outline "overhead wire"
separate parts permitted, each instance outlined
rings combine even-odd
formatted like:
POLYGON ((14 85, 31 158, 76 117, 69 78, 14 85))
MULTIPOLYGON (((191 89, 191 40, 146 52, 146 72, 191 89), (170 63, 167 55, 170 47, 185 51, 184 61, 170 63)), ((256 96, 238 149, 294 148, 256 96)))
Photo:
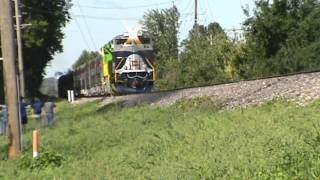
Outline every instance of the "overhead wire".
POLYGON ((212 5, 210 0, 206 0, 207 7, 208 7, 209 14, 211 18, 210 22, 211 21, 214 22, 215 20, 214 21, 215 17, 214 19, 213 8, 215 6, 212 5), (212 9, 210 9, 211 6, 212 9))
POLYGON ((202 3, 201 4, 199 0, 198 5, 198 10, 199 8, 198 13, 198 24, 207 24, 206 9, 203 8, 202 3), (200 16, 200 14, 202 15, 204 16, 200 16), (203 13, 200 13, 201 12, 203 13))
MULTIPOLYGON (((142 18, 137 17, 119 17, 103 16, 94 16, 83 14, 75 14, 70 11, 71 16, 73 17, 86 18, 92 19, 111 20, 109 21, 118 20, 138 20, 142 18)), ((33 12, 39 12, 48 14, 52 14, 56 13, 54 11, 50 11, 38 9, 32 8, 32 9, 28 7, 27 6, 28 10, 28 11, 33 12)))
MULTIPOLYGON (((90 29, 88 24, 87 19, 104 20, 109 21, 116 21, 121 20, 136 21, 142 19, 138 17, 124 17, 116 16, 112 17, 108 16, 100 16, 88 15, 84 14, 83 8, 95 8, 97 7, 93 6, 87 6, 80 4, 79 0, 77 0, 77 4, 73 4, 73 6, 78 7, 80 11, 80 14, 75 14, 74 12, 70 11, 69 11, 71 15, 75 21, 76 25, 78 28, 84 42, 87 48, 91 50, 90 45, 91 44, 96 48, 96 43, 95 43, 90 29), (85 35, 84 31, 81 26, 81 23, 79 22, 79 18, 84 18, 84 23, 88 33, 89 34, 85 35), (88 37, 89 36, 89 40, 88 42, 88 37), (90 44, 89 42, 90 40, 91 42, 90 44)), ((190 17, 192 17, 192 13, 190 14, 192 10, 192 1, 194 0, 189 0, 187 5, 186 8, 188 13, 185 13, 181 14, 182 18, 180 19, 186 19, 186 21, 182 21, 180 28, 184 31, 190 22, 190 17)), ((114 8, 105 7, 101 6, 97 8, 102 9, 127 9, 136 8, 149 7, 168 4, 172 3, 172 1, 168 1, 166 2, 162 2, 155 4, 150 4, 138 6, 121 7, 118 5, 114 8)), ((48 10, 44 10, 26 6, 24 6, 26 9, 27 7, 29 11, 38 12, 39 12, 51 14, 57 13, 56 12, 48 10)), ((177 5, 178 4, 183 4, 185 3, 180 0, 175 0, 176 3, 177 1, 176 7, 177 5)))
MULTIPOLYGON (((85 25, 85 26, 89 35, 89 37, 91 41, 91 42, 93 45, 96 51, 98 49, 96 44, 94 40, 90 29, 87 22, 86 18, 85 17, 83 18, 85 25)), ((80 12, 83 16, 84 15, 82 7, 79 7, 80 12)), ((78 5, 80 6, 80 2, 81 1, 77 0, 78 5)))
MULTIPOLYGON (((121 6, 113 7, 99 6, 83 5, 75 5, 73 6, 78 6, 83 8, 96 9, 113 10, 121 10, 134 9, 146 7, 152 7, 162 5, 168 4, 172 3, 172 1, 168 1, 166 2, 158 3, 143 5, 135 6, 119 7, 121 6)), ((178 0, 177 0, 175 1, 180 1, 178 0)))
MULTIPOLYGON (((82 29, 79 22, 76 18, 74 18, 76 25, 79 30, 81 36, 84 42, 85 46, 89 49, 91 49, 88 42, 82 29)), ((28 11, 33 12, 39 12, 47 14, 54 14, 57 13, 53 11, 40 9, 32 7, 29 7, 24 4, 23 3, 23 7, 28 9, 28 11)), ((69 13, 70 11, 71 16, 73 16, 73 13, 70 9, 69 13)), ((34 26, 33 24, 32 26, 34 26)))
POLYGON ((91 19, 102 20, 109 20, 107 21, 112 20, 130 20, 134 21, 139 20, 142 18, 134 17, 115 17, 99 16, 84 15, 80 14, 82 15, 77 14, 73 14, 74 17, 85 18, 91 19))
MULTIPOLYGON (((88 39, 86 39, 81 27, 79 22, 78 22, 77 18, 74 18, 76 24, 80 32, 82 38, 85 44, 88 49, 91 49, 87 40, 88 39)), ((70 12, 72 16, 72 14, 74 13, 70 12)))
MULTIPOLYGON (((80 18, 84 18, 106 20, 112 20, 110 21, 117 20, 139 20, 142 18, 140 17, 126 17, 104 16, 97 16, 84 14, 82 9, 82 13, 80 14, 69 13, 73 16, 71 17, 75 16, 80 18)), ((29 10, 27 11, 34 12, 39 12, 49 14, 53 14, 57 13, 55 11, 45 10, 35 8, 26 6, 23 6, 29 10)), ((125 8, 123 7, 117 6, 118 9, 125 8)), ((176 0, 174 1, 178 1, 182 2, 180 0, 176 0)), ((165 3, 160 3, 160 4, 164 4, 165 3)), ((168 3, 168 2, 166 3, 167 5, 168 3)), ((154 4, 152 5, 157 5, 155 4, 154 4)), ((171 0, 170 2, 172 2, 171 0)), ((73 6, 75 6, 74 4, 73 6)), ((78 7, 77 5, 76 7, 78 7)))
MULTIPOLYGON (((184 21, 182 21, 180 28, 181 32, 179 33, 184 33, 186 29, 189 22, 190 22, 189 19, 190 21, 190 16, 186 16, 184 21)), ((193 0, 189 0, 187 5, 184 11, 185 12, 190 13, 190 12, 192 9, 192 5, 191 1, 193 0)), ((192 16, 192 13, 191 14, 192 16)))

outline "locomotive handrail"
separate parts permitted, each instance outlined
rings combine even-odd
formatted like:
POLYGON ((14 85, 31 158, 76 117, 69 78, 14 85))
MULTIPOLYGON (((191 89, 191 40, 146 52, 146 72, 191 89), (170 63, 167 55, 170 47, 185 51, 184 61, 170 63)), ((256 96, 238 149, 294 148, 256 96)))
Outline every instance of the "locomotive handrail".
POLYGON ((153 78, 154 82, 156 79, 156 75, 155 68, 152 64, 148 59, 149 58, 145 58, 146 60, 153 70, 153 78))

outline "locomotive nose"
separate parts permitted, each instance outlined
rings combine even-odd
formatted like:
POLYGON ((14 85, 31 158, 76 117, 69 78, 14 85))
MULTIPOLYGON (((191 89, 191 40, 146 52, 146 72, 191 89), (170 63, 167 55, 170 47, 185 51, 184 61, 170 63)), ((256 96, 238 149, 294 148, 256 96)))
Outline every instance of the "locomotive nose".
POLYGON ((144 62, 142 57, 140 55, 136 54, 131 54, 133 55, 128 56, 125 66, 127 70, 140 70, 145 68, 146 66, 144 62))
POLYGON ((132 88, 141 88, 143 84, 142 83, 141 81, 135 78, 136 79, 132 80, 131 85, 132 88))

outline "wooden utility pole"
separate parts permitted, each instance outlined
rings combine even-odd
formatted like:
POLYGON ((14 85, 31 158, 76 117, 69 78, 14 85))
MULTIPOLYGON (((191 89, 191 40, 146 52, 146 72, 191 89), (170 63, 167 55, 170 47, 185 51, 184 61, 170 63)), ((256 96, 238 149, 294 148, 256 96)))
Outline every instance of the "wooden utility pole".
POLYGON ((12 15, 12 4, 11 0, 0 0, 0 20, 1 38, 1 42, 3 57, 3 62, 4 76, 6 101, 8 108, 8 133, 9 155, 9 159, 15 159, 21 152, 21 132, 19 115, 18 90, 16 78, 16 70, 15 63, 16 57, 15 50, 14 33, 12 15))
POLYGON ((21 32, 21 19, 20 8, 19 6, 20 2, 19 0, 15 0, 15 10, 16 26, 17 48, 18 46, 18 59, 19 79, 19 83, 20 87, 19 88, 20 92, 20 96, 25 97, 26 93, 25 92, 25 81, 24 72, 23 55, 23 50, 21 32))
POLYGON ((195 11, 194 9, 195 13, 195 20, 194 24, 195 26, 199 23, 197 23, 198 19, 198 10, 197 6, 198 6, 197 0, 195 0, 195 11))
POLYGON ((196 34, 200 33, 197 31, 199 31, 198 26, 198 0, 195 0, 195 11, 194 9, 195 15, 194 14, 195 19, 194 22, 194 26, 196 34))

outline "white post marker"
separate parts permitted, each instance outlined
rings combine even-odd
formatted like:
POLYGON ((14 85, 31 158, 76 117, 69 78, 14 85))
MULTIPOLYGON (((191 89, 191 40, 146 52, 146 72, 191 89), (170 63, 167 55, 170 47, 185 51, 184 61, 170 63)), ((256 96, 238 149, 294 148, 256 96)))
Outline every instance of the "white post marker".
POLYGON ((71 95, 70 90, 67 90, 68 98, 68 102, 71 102, 71 95))
POLYGON ((37 129, 33 131, 33 158, 37 158, 39 155, 39 136, 38 131, 37 129))
POLYGON ((74 101, 74 92, 75 91, 71 90, 71 103, 75 102, 74 101))

